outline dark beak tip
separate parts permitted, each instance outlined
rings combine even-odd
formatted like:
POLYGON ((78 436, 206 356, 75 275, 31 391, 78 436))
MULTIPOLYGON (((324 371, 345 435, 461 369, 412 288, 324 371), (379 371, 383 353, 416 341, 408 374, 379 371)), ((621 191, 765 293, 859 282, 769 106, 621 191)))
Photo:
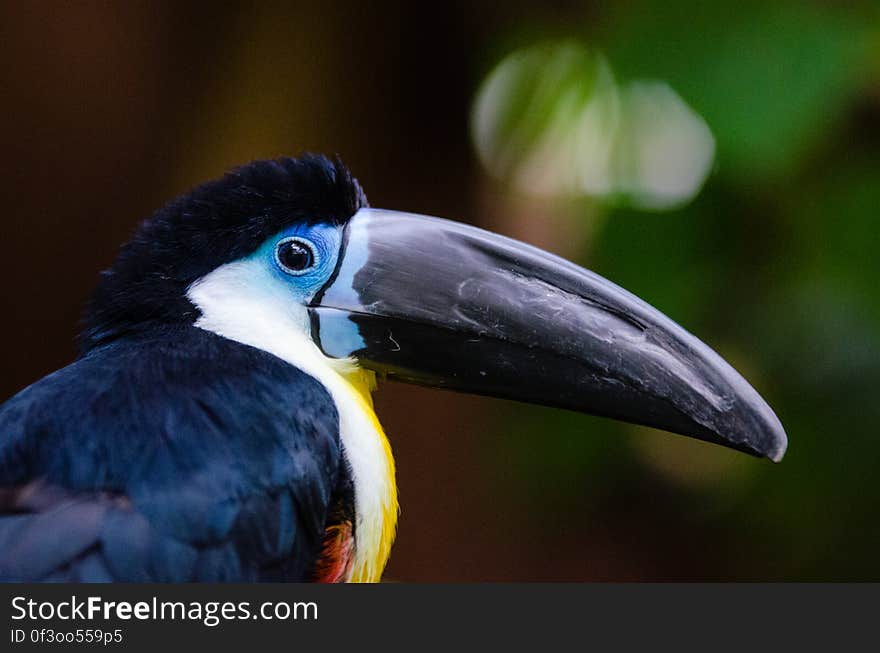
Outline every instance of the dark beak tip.
POLYGON ((780 463, 786 453, 788 445, 788 438, 785 430, 781 422, 775 413, 769 405, 761 399, 762 407, 761 413, 763 425, 761 443, 763 446, 764 451, 763 455, 773 462, 780 463))
POLYGON ((765 458, 775 463, 781 462, 786 453, 789 441, 785 429, 776 414, 763 398, 737 374, 733 379, 739 391, 737 399, 723 410, 702 413, 701 418, 694 422, 695 430, 683 430, 678 432, 746 453, 759 458, 765 458))
POLYGON ((775 435, 775 439, 773 448, 769 450, 766 455, 772 462, 777 463, 781 462, 787 451, 788 443, 788 438, 780 423, 779 429, 775 435))
POLYGON ((765 421, 757 438, 748 438, 743 441, 747 451, 753 455, 766 458, 775 463, 780 463, 787 451, 788 443, 787 435, 781 423, 773 412, 767 408, 769 414, 765 413, 765 421))

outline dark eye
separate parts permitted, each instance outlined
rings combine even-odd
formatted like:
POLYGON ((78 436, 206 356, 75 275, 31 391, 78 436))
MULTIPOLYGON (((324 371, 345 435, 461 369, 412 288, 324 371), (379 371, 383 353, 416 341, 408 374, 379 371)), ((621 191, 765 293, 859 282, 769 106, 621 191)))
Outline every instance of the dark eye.
POLYGON ((298 239, 288 239, 278 244, 276 250, 276 257, 279 264, 286 272, 293 274, 302 273, 315 265, 315 256, 314 251, 310 245, 302 240, 298 239))

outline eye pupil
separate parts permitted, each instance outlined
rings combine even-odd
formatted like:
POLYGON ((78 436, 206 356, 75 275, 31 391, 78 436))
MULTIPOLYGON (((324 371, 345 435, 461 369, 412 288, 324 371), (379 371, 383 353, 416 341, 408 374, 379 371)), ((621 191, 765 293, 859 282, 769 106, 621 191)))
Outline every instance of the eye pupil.
POLYGON ((278 260, 283 267, 294 272, 299 272, 307 269, 314 264, 314 254, 311 248, 304 243, 296 240, 292 240, 279 244, 277 252, 278 260))

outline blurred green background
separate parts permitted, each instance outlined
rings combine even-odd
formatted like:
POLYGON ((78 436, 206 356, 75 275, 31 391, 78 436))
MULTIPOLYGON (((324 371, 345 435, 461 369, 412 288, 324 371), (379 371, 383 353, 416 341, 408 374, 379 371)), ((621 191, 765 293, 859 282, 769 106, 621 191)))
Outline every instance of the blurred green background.
POLYGON ((2 352, 1 399, 72 359, 79 312, 98 275, 139 220, 177 193, 242 161, 310 150, 340 154, 359 177, 373 205, 457 218, 518 237, 580 262, 647 300, 707 342, 735 365, 772 404, 789 433, 789 453, 779 465, 656 431, 548 409, 386 383, 377 394, 378 409, 397 455, 402 509, 399 537, 386 576, 392 580, 880 580, 880 400, 880 143, 880 6, 874 1, 718 2, 638 0, 630 2, 548 2, 337 5, 326 3, 4 3, 0 12, 3 165, 2 352))

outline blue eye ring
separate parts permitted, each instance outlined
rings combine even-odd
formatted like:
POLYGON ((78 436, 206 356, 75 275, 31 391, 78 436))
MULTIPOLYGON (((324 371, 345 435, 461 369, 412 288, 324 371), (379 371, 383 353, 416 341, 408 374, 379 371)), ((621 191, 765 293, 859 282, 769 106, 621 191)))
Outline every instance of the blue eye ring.
POLYGON ((275 247, 274 254, 275 262, 282 271, 293 276, 302 276, 319 265, 318 249, 312 241, 298 236, 291 236, 278 241, 275 247), (299 248, 285 247, 294 243, 299 248))

